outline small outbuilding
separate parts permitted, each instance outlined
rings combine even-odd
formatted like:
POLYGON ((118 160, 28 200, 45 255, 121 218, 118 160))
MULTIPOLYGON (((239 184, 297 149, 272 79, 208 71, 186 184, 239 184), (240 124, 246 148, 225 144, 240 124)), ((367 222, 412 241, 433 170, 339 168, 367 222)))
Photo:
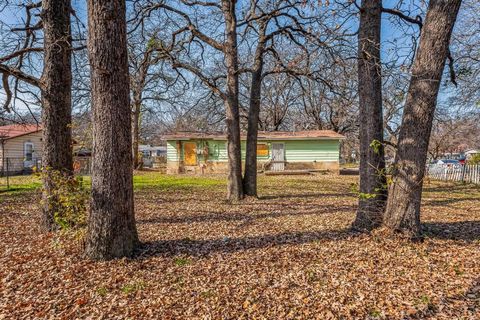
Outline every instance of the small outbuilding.
MULTIPOLYGON (((258 169, 266 171, 304 170, 327 170, 338 173, 339 169, 340 141, 346 137, 331 130, 312 130, 310 131, 284 132, 258 132, 258 138, 257 153, 258 169)), ((226 134, 220 133, 178 132, 164 136, 167 142, 167 173, 225 173, 228 169, 227 140, 226 134)), ((245 145, 246 136, 242 134, 242 159, 245 159, 245 145)))

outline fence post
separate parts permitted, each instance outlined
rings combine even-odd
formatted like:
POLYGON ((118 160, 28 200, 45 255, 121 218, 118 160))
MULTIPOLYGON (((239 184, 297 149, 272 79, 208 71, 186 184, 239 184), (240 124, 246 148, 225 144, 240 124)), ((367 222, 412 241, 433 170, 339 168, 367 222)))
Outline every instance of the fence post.
POLYGON ((7 190, 11 189, 10 188, 9 183, 9 158, 6 158, 6 176, 7 186, 7 190))
POLYGON ((475 182, 473 183, 478 183, 480 182, 479 175, 480 172, 478 170, 480 167, 478 164, 476 165, 475 166, 475 182))
POLYGON ((462 168, 461 182, 463 183, 464 181, 465 173, 467 165, 466 163, 465 163, 462 168))

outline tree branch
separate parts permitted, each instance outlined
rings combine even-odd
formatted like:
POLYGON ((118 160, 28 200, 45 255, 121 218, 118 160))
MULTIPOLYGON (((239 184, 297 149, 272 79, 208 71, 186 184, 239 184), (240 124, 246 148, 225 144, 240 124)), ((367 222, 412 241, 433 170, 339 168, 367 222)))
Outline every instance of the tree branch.
POLYGON ((7 73, 3 73, 2 78, 3 87, 5 91, 6 95, 6 100, 5 100, 3 108, 8 112, 10 112, 11 111, 9 107, 12 97, 12 93, 9 86, 8 79, 9 78, 7 73))
POLYGON ((394 9, 386 8, 382 8, 382 12, 391 14, 396 16, 400 18, 405 21, 415 24, 417 24, 420 28, 420 30, 423 26, 423 22, 421 16, 418 15, 414 18, 411 17, 406 15, 400 11, 394 9))
POLYGON ((8 76, 12 76, 18 79, 35 86, 42 89, 42 85, 41 80, 33 76, 29 75, 18 69, 2 64, 0 64, 0 72, 3 74, 7 74, 8 76))

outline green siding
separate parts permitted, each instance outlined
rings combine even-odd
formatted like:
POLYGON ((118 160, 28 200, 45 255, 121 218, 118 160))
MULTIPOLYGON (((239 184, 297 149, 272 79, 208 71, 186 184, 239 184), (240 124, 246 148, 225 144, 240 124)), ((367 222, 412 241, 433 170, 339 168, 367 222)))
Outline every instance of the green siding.
MULTIPOLYGON (((290 140, 286 141, 261 141, 258 143, 267 143, 270 150, 271 148, 271 143, 285 143, 285 158, 287 162, 311 162, 315 161, 320 162, 325 161, 323 162, 339 161, 339 140, 290 140)), ((223 162, 228 161, 226 141, 210 140, 206 141, 200 139, 197 143, 197 147, 203 147, 207 143, 209 150, 209 156, 207 160, 223 162)), ((178 159, 176 148, 177 145, 175 140, 169 140, 167 143, 167 161, 178 161, 183 159, 183 149, 180 153, 181 159, 178 159)), ((242 141, 242 159, 245 159, 245 149, 246 145, 245 141, 242 141)), ((269 152, 269 157, 259 157, 259 159, 265 160, 269 159, 271 155, 271 149, 269 152)), ((203 159, 203 155, 197 155, 199 160, 203 159)))
POLYGON ((168 140, 170 141, 167 141, 167 161, 179 161, 178 156, 178 154, 176 148, 176 141, 172 140, 168 140))
POLYGON ((289 141, 285 141, 285 158, 287 162, 311 162, 315 161, 319 162, 324 161, 339 161, 339 140, 291 140, 289 141))
POLYGON ((209 150, 209 160, 222 162, 223 161, 228 161, 228 158, 226 146, 226 141, 220 141, 212 140, 208 142, 209 150))

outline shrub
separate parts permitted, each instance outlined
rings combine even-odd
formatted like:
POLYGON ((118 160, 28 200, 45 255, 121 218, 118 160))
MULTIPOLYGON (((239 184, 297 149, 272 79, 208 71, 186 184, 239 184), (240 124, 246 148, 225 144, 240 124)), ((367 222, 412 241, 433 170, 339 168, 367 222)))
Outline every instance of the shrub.
POLYGON ((478 154, 474 154, 468 161, 468 164, 476 165, 480 164, 480 153, 476 153, 478 154))
POLYGON ((80 230, 86 227, 87 213, 87 202, 89 198, 89 192, 84 186, 82 177, 71 176, 59 171, 54 170, 44 169, 41 173, 42 179, 48 179, 51 191, 47 199, 43 198, 41 202, 42 207, 48 205, 54 212, 54 220, 61 230, 67 231, 72 230, 80 230))

